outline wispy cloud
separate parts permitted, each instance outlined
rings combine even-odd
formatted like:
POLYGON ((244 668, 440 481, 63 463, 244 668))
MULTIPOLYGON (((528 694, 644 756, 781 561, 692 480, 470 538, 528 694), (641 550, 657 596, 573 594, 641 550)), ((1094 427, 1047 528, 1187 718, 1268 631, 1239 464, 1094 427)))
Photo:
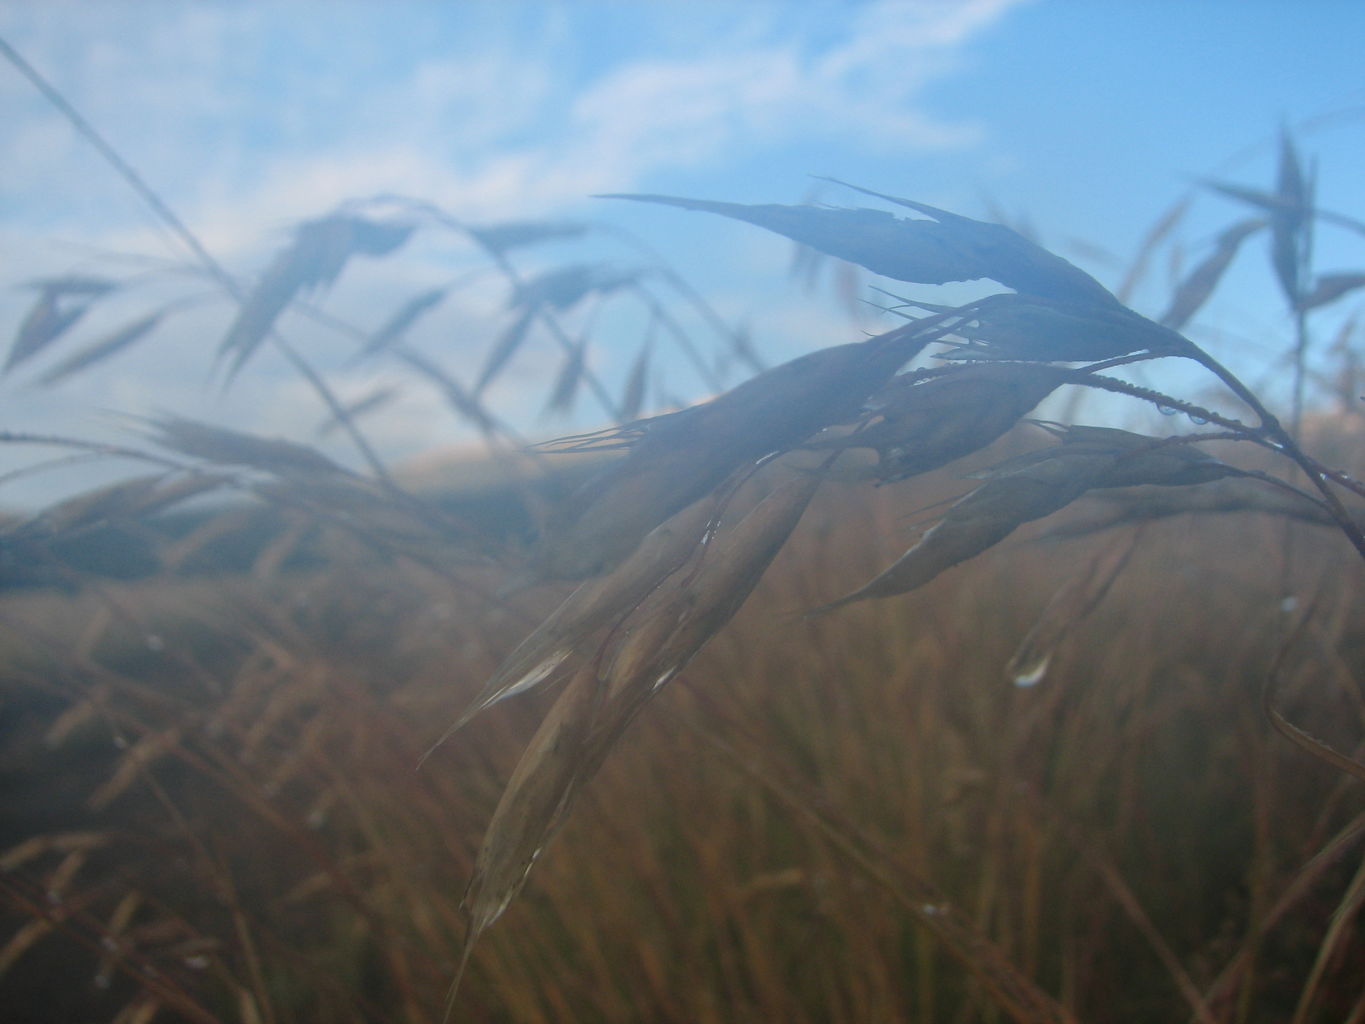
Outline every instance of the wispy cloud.
MULTIPOLYGON (((926 87, 957 68, 963 47, 1019 0, 934 0, 927 2, 708 5, 522 4, 418 4, 260 5, 181 3, 0 6, 0 31, 69 98, 230 266, 243 268, 281 242, 280 228, 356 197, 391 192, 427 198, 473 220, 546 216, 581 207, 593 192, 647 189, 662 176, 683 175, 698 190, 725 191, 731 167, 747 161, 778 162, 793 143, 910 154, 972 144, 980 135, 976 125, 936 116, 923 101, 926 87)), ((165 254, 164 236, 123 185, 19 76, 0 66, 0 100, 10 128, 0 142, 8 177, 0 224, 8 248, 39 252, 29 239, 60 238, 119 251, 165 254)), ((210 397, 203 375, 216 328, 204 318, 202 353, 161 337, 88 380, 80 377, 55 393, 11 395, 7 407, 31 430, 101 431, 83 410, 112 407, 135 413, 178 407, 274 433, 300 434, 317 419, 317 404, 284 368, 263 357, 252 391, 210 397)), ((420 390, 380 434, 385 448, 395 452, 454 434, 435 400, 420 390)), ((48 250, 47 264, 35 256, 24 275, 64 269, 62 253, 48 250)), ((473 303, 463 313, 491 333, 490 311, 473 303)), ((0 301, 7 324, 23 316, 12 293, 0 301)), ((371 280, 372 312, 395 303, 371 280)), ((362 390, 361 371, 340 379, 346 392, 362 390)), ((790 326, 803 338, 813 322, 807 317, 790 326)), ((413 279, 431 278, 431 267, 417 267, 413 279)), ((108 329, 93 312, 87 329, 108 329)))
MULTIPOLYGON (((787 19, 788 5, 741 7, 718 25, 720 43, 683 53, 668 40, 680 12, 661 6, 626 51, 589 54, 591 25, 574 23, 575 7, 562 8, 560 18, 526 36, 495 22, 444 26, 424 7, 344 8, 317 44, 316 7, 302 23, 286 9, 218 6, 126 5, 10 15, 10 34, 206 234, 223 246, 239 246, 244 227, 281 222, 356 195, 390 190, 425 195, 483 217, 544 212, 605 188, 634 189, 659 170, 719 164, 792 142, 835 141, 910 150, 965 144, 976 138, 976 127, 935 118, 917 103, 924 85, 953 68, 959 48, 1016 0, 853 4, 825 10, 814 38, 810 20, 787 19), (425 37, 443 30, 451 39, 445 52, 425 37), (418 54, 409 64, 394 58, 406 48, 418 54)), ((87 175, 98 170, 54 137, 53 114, 19 95, 25 86, 6 78, 0 100, 22 115, 4 150, 13 181, 27 194, 25 219, 98 225, 101 219, 79 192, 103 193, 105 184, 55 195, 53 181, 72 185, 72 161, 87 175)))

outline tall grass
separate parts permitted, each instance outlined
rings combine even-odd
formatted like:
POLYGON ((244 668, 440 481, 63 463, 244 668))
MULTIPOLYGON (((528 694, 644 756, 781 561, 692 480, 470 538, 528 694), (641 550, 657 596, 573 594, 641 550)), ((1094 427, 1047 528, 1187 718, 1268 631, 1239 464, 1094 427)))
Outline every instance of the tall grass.
MULTIPOLYGON (((34 1019, 314 1021, 538 1020, 1365 1021, 1361 960, 1361 655, 1359 422, 1342 415, 1304 430, 1313 311, 1365 285, 1362 274, 1319 275, 1312 264, 1313 190, 1286 133, 1275 191, 1214 185, 1253 209, 1178 286, 1163 317, 1146 319, 1085 272, 1007 227, 858 188, 918 218, 877 210, 624 197, 735 217, 907 284, 989 279, 1012 290, 955 306, 898 296, 892 329, 763 370, 708 402, 643 419, 650 335, 618 399, 588 372, 589 335, 563 319, 587 299, 632 292, 705 374, 715 371, 637 274, 578 264, 523 275, 510 255, 580 226, 460 224, 429 204, 384 196, 303 223, 253 286, 234 279, 74 111, 52 98, 197 254, 200 272, 234 304, 214 359, 228 384, 273 344, 309 383, 370 468, 357 472, 303 444, 166 415, 149 422, 140 448, 7 433, 6 440, 139 460, 156 472, 70 499, 6 528, 9 557, 40 560, 74 591, 0 597, 15 803, 0 867, 12 921, 0 957, 6 999, 34 1019), (281 334, 287 313, 358 257, 388 258, 420 231, 473 242, 509 288, 507 321, 477 374, 456 374, 400 340, 449 290, 417 294, 370 332, 335 323, 370 357, 386 352, 433 385, 503 453, 520 441, 487 401, 487 388, 534 332, 565 355, 550 407, 590 391, 618 425, 535 448, 539 460, 595 452, 603 468, 559 497, 520 496, 542 528, 532 551, 516 552, 461 513, 411 495, 386 468, 328 381, 281 334), (282 524, 245 579, 120 585, 85 577, 63 559, 61 543, 227 489, 277 508, 282 524), (1289 424, 1182 329, 1250 237, 1263 233, 1295 327, 1289 424), (1208 428, 1162 438, 1091 424, 1022 421, 1058 388, 1114 391, 1208 428), (1176 357, 1199 365, 1224 391, 1198 403, 1115 376, 1123 367, 1176 357), (912 543, 903 516, 918 507, 935 523, 912 543), (312 568, 285 568, 306 543, 312 568)), ((6 369, 44 358, 118 282, 72 277, 39 281, 6 369)), ((54 382, 117 355, 176 314, 172 304, 85 347, 44 375, 54 382)), ((655 270, 739 359, 753 353, 668 271, 655 270)), ((168 569, 219 534, 213 521, 163 552, 168 569)))
MULTIPOLYGON (((986 957, 985 949, 939 941, 930 926, 946 911, 1081 1021, 1194 1017, 1191 989, 1208 1020, 1287 1020, 1303 998, 1311 1020, 1347 1020, 1360 1006, 1358 930, 1328 938, 1334 912, 1354 919, 1363 807, 1357 787, 1282 741, 1264 719, 1258 694, 1275 655, 1275 575, 1234 556, 1278 534, 1258 517, 1152 524, 1102 605, 1064 638, 1042 683, 1021 689, 1003 667, 1066 576, 1123 538, 1029 542, 906 597, 803 623, 791 618, 832 583, 854 580, 893 550, 903 530, 893 495, 819 506, 731 627, 700 655, 605 764, 524 895, 475 950, 457 1013, 469 1020, 989 1019, 997 999, 959 955, 986 957), (1310 993, 1306 979, 1321 956, 1324 980, 1310 993)), ((6 889, 57 926, 6 974, 7 1000, 42 1019, 71 1018, 62 1005, 109 1009, 150 996, 146 967, 185 990, 207 1019, 436 1020, 461 930, 459 903, 478 837, 543 701, 505 702, 413 770, 437 723, 486 677, 523 628, 413 571, 379 570, 362 562, 285 584, 125 585, 74 607, 53 597, 6 600, 11 645, 19 623, 27 654, 7 656, 32 724, 12 731, 11 763, 32 797, 27 858, 9 853, 6 889), (106 994, 93 986, 114 912, 129 893, 139 894, 106 994), (147 753, 120 793, 110 784, 137 749, 147 753)), ((1360 594, 1319 529, 1301 543, 1324 609, 1284 658, 1275 700, 1304 728, 1349 750, 1360 734, 1360 594)))

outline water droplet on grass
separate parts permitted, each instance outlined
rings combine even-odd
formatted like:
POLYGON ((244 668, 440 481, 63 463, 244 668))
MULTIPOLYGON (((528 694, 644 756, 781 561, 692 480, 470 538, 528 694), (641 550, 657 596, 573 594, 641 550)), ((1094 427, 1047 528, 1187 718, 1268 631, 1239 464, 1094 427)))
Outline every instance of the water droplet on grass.
POLYGON ((1013 676, 1014 685, 1021 688, 1028 688, 1036 685, 1044 679, 1049 668, 1051 655, 1047 654, 1036 661, 1021 667, 1013 676))

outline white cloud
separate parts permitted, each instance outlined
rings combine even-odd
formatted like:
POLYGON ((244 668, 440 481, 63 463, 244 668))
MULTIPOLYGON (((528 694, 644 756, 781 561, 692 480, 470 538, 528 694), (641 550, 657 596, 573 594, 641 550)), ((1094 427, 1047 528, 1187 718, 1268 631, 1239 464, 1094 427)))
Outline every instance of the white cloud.
MULTIPOLYGON (((355 197, 391 191, 430 199, 478 221, 548 215, 582 204, 592 192, 639 189, 661 174, 686 173, 720 179, 737 160, 779 159, 786 146, 821 142, 910 153, 973 143, 976 127, 935 118, 920 102, 924 87, 954 69, 961 47, 1017 0, 936 0, 827 5, 719 5, 692 14, 672 5, 636 8, 628 47, 615 48, 590 37, 582 5, 514 5, 505 24, 496 5, 337 5, 335 19, 319 28, 316 5, 167 4, 0 6, 0 32, 46 74, 230 266, 277 246, 281 227, 355 197)), ((0 101, 12 124, 0 146, 11 190, 0 209, 7 242, 52 234, 117 250, 165 253, 163 236, 119 180, 20 78, 0 66, 0 101)), ((8 405, 28 425, 58 428, 94 403, 140 412, 170 407, 281 434, 314 425, 317 404, 265 357, 257 390, 220 401, 205 394, 202 375, 216 331, 205 327, 199 349, 162 361, 136 353, 110 367, 101 383, 80 384, 8 405)), ((386 447, 451 429, 429 396, 411 398, 384 432, 386 447)), ((790 336, 821 342, 834 328, 796 317, 790 336)), ((393 306, 369 286, 379 309, 393 306)), ((107 330, 92 312, 89 331, 107 330)), ((511 399, 525 391, 508 381, 511 399)))
MULTIPOLYGON (((839 6, 848 23, 826 40, 784 30, 785 4, 733 16, 739 40, 657 57, 667 39, 633 53, 596 54, 588 74, 571 75, 591 41, 565 34, 572 7, 538 37, 509 38, 486 25, 476 26, 473 43, 419 56, 409 69, 379 60, 370 50, 402 52, 425 22, 395 17, 391 36, 368 39, 383 22, 341 16, 317 42, 274 7, 125 5, 14 19, 19 44, 192 222, 232 243, 231 228, 288 219, 357 194, 388 190, 430 195, 468 209, 539 212, 604 188, 629 189, 659 170, 732 160, 739 153, 822 139, 911 150, 971 142, 975 127, 938 121, 916 106, 923 85, 951 69, 956 50, 1017 0, 934 0, 839 6)), ((17 135, 3 146, 13 177, 36 193, 74 158, 69 144, 55 145, 50 135, 55 116, 17 95, 28 85, 7 79, 0 101, 24 108, 17 135)), ((74 197, 44 194, 29 223, 74 197)), ((655 31, 663 35, 680 15, 660 7, 655 31)), ((119 185, 93 182, 100 193, 119 185)))

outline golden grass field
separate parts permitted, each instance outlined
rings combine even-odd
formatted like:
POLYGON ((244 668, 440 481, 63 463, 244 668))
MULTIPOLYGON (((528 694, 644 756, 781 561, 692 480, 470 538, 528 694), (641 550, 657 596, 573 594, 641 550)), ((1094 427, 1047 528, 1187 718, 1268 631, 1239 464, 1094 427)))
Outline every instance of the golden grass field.
MULTIPOLYGON (((938 498, 950 479, 874 488, 829 485, 740 614, 645 711, 590 785, 514 905, 475 949, 454 1016, 467 1021, 1357 1021, 1365 1019, 1361 784, 1292 745, 1269 726, 1261 696, 1275 665, 1274 705, 1294 724, 1357 758, 1365 730, 1365 634, 1359 571, 1343 538, 1325 527, 1295 526, 1297 614, 1278 610, 1284 522, 1255 514, 1184 516, 1062 540, 1045 531, 1087 517, 1083 508, 1048 521, 908 596, 859 604, 807 622, 800 613, 868 578, 914 534, 905 512, 938 498), (1098 605, 1043 616, 1062 630, 1041 683, 1015 686, 1005 666, 1059 588, 1132 547, 1131 559, 1098 605)), ((0 602, 7 819, 2 881, 12 899, 0 940, 0 998, 10 1020, 438 1021, 464 930, 458 907, 483 827, 547 699, 531 693, 488 711, 417 768, 418 757, 563 590, 540 586, 497 608, 492 570, 457 583, 341 543, 325 570, 90 586, 77 596, 13 593, 0 602)))

